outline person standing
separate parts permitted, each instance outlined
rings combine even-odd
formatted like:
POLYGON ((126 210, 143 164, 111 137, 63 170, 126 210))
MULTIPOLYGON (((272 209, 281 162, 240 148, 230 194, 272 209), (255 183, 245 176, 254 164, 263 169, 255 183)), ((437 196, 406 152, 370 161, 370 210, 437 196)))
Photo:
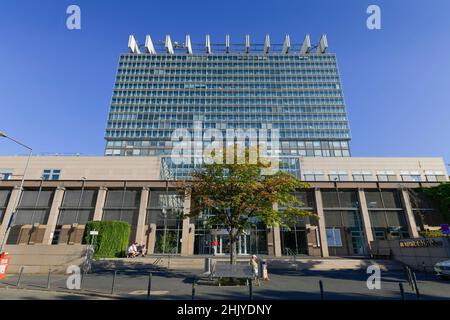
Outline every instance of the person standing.
POLYGON ((218 239, 214 239, 212 242, 213 251, 213 255, 216 256, 217 254, 217 248, 219 244, 217 240, 218 239))
POLYGON ((260 285, 259 276, 259 271, 258 260, 256 255, 252 255, 252 256, 250 260, 250 264, 252 269, 253 276, 253 280, 256 280, 258 284, 258 286, 260 285))

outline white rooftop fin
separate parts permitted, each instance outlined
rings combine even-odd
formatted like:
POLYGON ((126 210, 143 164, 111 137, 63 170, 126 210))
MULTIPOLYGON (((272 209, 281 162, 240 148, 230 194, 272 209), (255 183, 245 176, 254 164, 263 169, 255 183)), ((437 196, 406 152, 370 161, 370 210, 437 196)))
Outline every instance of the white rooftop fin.
POLYGON ((265 38, 264 49, 264 53, 267 54, 269 53, 270 45, 270 38, 269 34, 266 34, 265 38))
POLYGON ((311 48, 311 43, 309 34, 306 34, 306 35, 303 42, 300 52, 300 54, 306 54, 310 52, 311 48))
POLYGON ((190 36, 188 33, 186 36, 186 50, 188 54, 192 54, 193 53, 192 48, 190 36))
POLYGON ((290 45, 290 38, 289 34, 286 34, 284 42, 283 47, 282 53, 285 54, 289 53, 290 45))
POLYGON ((226 45, 225 47, 226 53, 230 53, 230 35, 228 34, 226 34, 226 45))
POLYGON ((165 43, 165 47, 167 51, 167 53, 171 54, 175 54, 174 53, 172 42, 169 34, 167 34, 166 37, 165 43))
POLYGON ((145 45, 145 51, 148 53, 152 54, 156 54, 156 52, 151 38, 150 35, 148 35, 146 36, 145 45))
POLYGON ((250 50, 250 35, 248 34, 246 34, 245 45, 245 53, 247 53, 248 54, 250 50))
POLYGON ((206 36, 206 52, 207 54, 211 54, 212 53, 211 46, 210 36, 208 33, 206 36))
POLYGON ((135 35, 131 35, 130 34, 129 39, 128 47, 131 53, 140 53, 139 47, 137 42, 134 36, 135 35))
POLYGON ((328 46, 327 38, 325 34, 323 34, 320 40, 318 48, 318 52, 322 54, 325 53, 328 46))

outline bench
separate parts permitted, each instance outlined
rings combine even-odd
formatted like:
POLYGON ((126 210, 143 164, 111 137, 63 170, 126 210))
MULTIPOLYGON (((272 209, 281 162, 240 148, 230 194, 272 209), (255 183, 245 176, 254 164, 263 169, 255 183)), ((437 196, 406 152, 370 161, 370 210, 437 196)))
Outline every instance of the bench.
POLYGON ((372 248, 370 251, 370 257, 376 259, 376 258, 383 259, 390 259, 392 255, 391 249, 389 248, 372 248))
POLYGON ((250 265, 246 263, 242 263, 234 265, 228 263, 220 262, 216 262, 213 267, 209 278, 217 278, 219 279, 224 278, 251 279, 253 277, 253 273, 252 269, 250 265))

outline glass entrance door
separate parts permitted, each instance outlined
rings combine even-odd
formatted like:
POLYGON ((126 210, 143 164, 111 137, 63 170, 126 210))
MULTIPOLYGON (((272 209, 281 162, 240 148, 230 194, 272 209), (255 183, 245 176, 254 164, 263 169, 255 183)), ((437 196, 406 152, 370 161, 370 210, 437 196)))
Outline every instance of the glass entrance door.
MULTIPOLYGON (((231 246, 229 235, 219 235, 217 236, 218 246, 218 255, 225 255, 230 254, 231 246)), ((240 255, 247 255, 248 253, 247 249, 250 242, 249 239, 249 235, 241 235, 238 240, 236 244, 237 246, 237 254, 240 255)))

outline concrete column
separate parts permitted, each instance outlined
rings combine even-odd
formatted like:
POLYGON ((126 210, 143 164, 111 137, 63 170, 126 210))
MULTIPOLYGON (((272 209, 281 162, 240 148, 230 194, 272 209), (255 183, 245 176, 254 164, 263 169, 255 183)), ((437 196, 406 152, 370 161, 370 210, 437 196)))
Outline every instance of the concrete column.
POLYGON ((274 256, 279 257, 283 256, 282 255, 281 244, 280 230, 279 225, 275 225, 273 228, 273 236, 274 252, 274 256))
POLYGON ((9 221, 11 218, 13 212, 15 211, 16 207, 15 207, 19 200, 18 198, 20 195, 20 187, 14 187, 10 196, 8 204, 4 214, 3 221, 0 221, 1 222, 0 229, 0 243, 2 243, 4 239, 7 229, 9 221))
POLYGON ((401 191, 401 197, 404 208, 404 212, 406 220, 408 226, 408 230, 411 238, 417 238, 420 236, 419 235, 412 208, 410 200, 409 195, 406 188, 405 190, 404 187, 401 191))
POLYGON ((105 204, 107 189, 106 187, 100 187, 98 191, 97 197, 94 214, 93 219, 93 221, 100 221, 102 220, 104 204, 105 204))
MULTIPOLYGON (((280 231, 279 225, 274 225, 274 226, 267 229, 267 236, 268 254, 271 256, 278 256, 276 257, 282 256, 281 242, 280 231)), ((278 210, 278 205, 277 203, 273 205, 273 210, 278 210)))
POLYGON ((135 241, 139 244, 143 244, 145 240, 146 217, 147 215, 147 208, 149 196, 149 188, 147 187, 143 187, 141 191, 141 195, 140 202, 138 219, 136 229, 136 234, 135 241))
MULTIPOLYGON (((194 247, 193 243, 194 237, 194 225, 190 223, 190 217, 184 217, 183 222, 182 238, 181 249, 181 255, 186 256, 193 255, 194 251, 194 247)), ((183 215, 185 216, 190 213, 191 203, 191 199, 189 195, 185 193, 184 207, 183 211, 183 215)))
POLYGON ((324 214, 322 198, 321 193, 319 188, 315 188, 315 196, 316 208, 318 216, 318 220, 319 234, 320 240, 319 238, 321 249, 322 257, 328 257, 329 255, 328 245, 327 241, 326 232, 325 218, 324 214))
POLYGON ((373 235, 372 228, 370 220, 369 212, 366 199, 365 194, 363 189, 358 189, 358 196, 360 205, 361 221, 362 219, 363 229, 365 234, 365 238, 367 242, 366 245, 369 251, 371 247, 370 243, 374 240, 373 235))
POLYGON ((42 243, 47 245, 51 245, 52 241, 59 215, 59 211, 64 197, 65 187, 57 187, 54 195, 47 222, 42 243))

